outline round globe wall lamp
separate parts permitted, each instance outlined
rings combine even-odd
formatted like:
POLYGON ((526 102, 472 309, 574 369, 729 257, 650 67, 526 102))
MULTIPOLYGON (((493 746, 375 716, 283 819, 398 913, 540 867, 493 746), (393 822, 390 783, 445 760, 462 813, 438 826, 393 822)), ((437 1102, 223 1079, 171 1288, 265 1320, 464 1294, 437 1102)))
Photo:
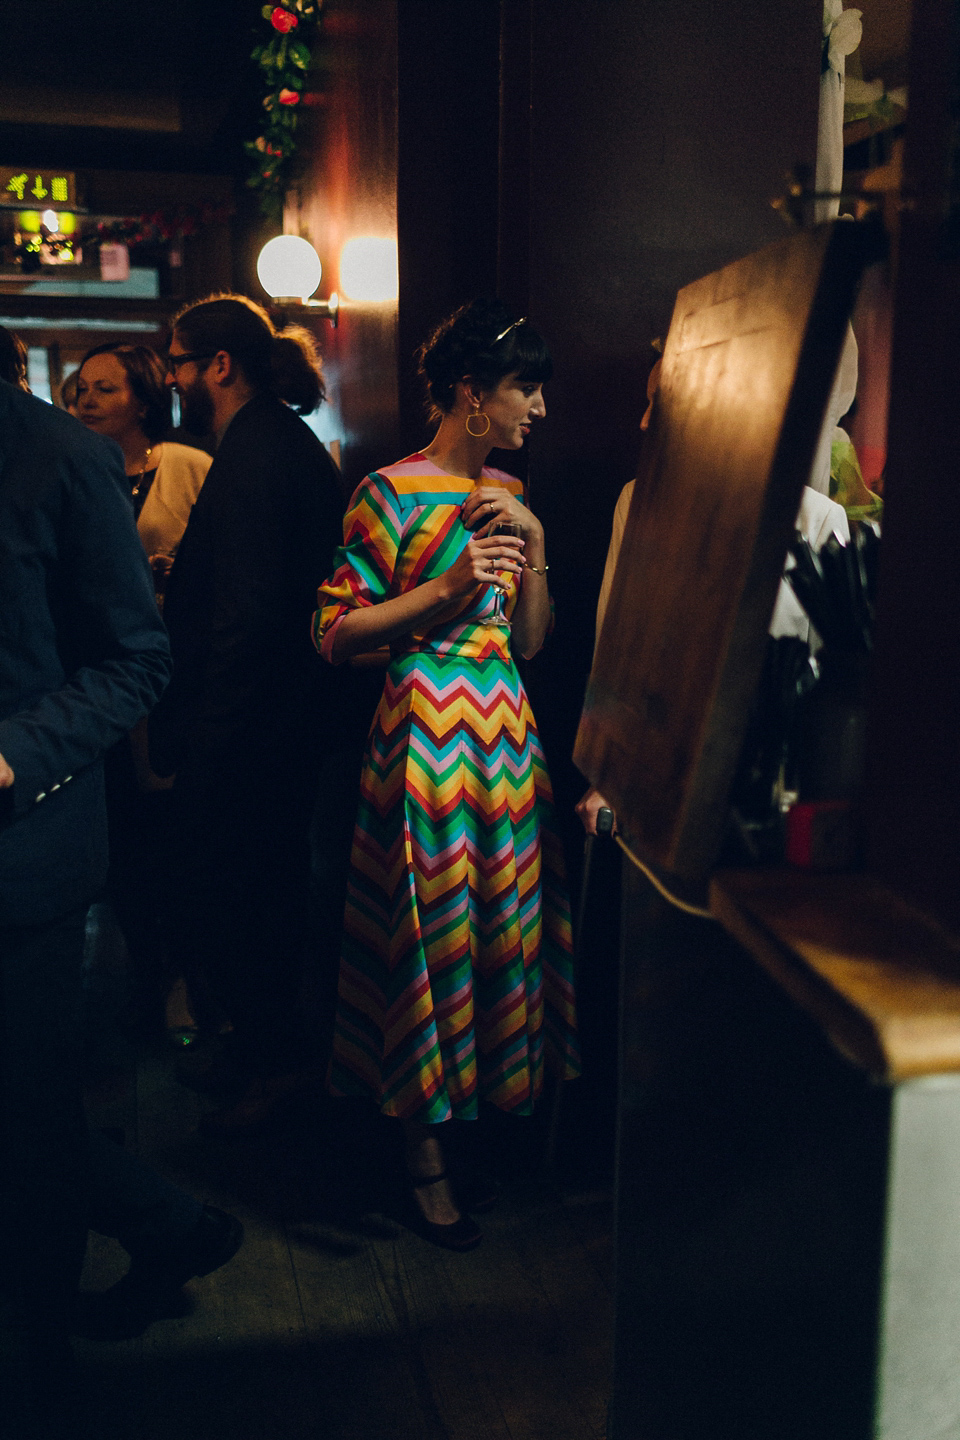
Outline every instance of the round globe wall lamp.
POLYGON ((336 328, 340 299, 335 292, 328 300, 315 300, 311 298, 320 284, 323 268, 314 248, 306 239, 293 235, 281 235, 270 240, 261 249, 257 262, 257 273, 260 283, 276 305, 282 307, 299 306, 329 321, 336 328))
POLYGON ((366 304, 387 304, 396 302, 399 293, 398 270, 398 249, 396 240, 388 237, 358 236, 347 241, 343 246, 340 257, 340 285, 343 293, 348 300, 366 304))

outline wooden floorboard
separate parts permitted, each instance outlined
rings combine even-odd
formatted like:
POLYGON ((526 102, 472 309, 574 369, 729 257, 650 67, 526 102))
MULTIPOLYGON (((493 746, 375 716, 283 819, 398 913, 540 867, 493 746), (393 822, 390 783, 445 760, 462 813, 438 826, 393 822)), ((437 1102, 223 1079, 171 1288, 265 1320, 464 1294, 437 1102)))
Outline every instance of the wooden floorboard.
MULTIPOLYGON (((188 1287, 191 1313, 154 1324, 142 1339, 110 1345, 78 1340, 77 1350, 100 1416, 102 1440, 345 1440, 603 1440, 611 1347, 611 1203, 607 1191, 559 1190, 508 1176, 498 1209, 483 1218, 484 1244, 466 1256, 431 1247, 402 1225, 380 1195, 368 1214, 358 1208, 332 1218, 312 1204, 299 1162, 313 1144, 309 1111, 295 1133, 232 1141, 206 1141, 197 1129, 204 1102, 175 1078, 173 1058, 158 1052, 141 1059, 135 1080, 100 1087, 92 1094, 91 1121, 123 1132, 128 1145, 193 1194, 242 1218, 246 1242, 232 1263, 188 1287)), ((85 1288, 101 1289, 122 1274, 126 1258, 116 1243, 92 1236, 84 1279, 85 1288)))
POLYGON ((604 1362, 597 1368, 593 1336, 598 1327, 604 1347, 607 1343, 609 1296, 603 1293, 599 1315, 596 1300, 601 1283, 585 1260, 557 1205, 526 1196, 520 1201, 506 1196, 497 1214, 486 1221, 484 1247, 467 1257, 437 1262, 431 1256, 408 1270, 405 1287, 421 1310, 432 1299, 440 1324, 421 1328, 421 1348, 436 1389, 456 1403, 456 1355, 469 1356, 473 1375, 496 1396, 510 1440, 564 1440, 603 1434, 587 1397, 604 1395, 606 1378, 604 1362), (559 1307, 548 1256, 558 1239, 563 1249, 564 1293, 559 1307))

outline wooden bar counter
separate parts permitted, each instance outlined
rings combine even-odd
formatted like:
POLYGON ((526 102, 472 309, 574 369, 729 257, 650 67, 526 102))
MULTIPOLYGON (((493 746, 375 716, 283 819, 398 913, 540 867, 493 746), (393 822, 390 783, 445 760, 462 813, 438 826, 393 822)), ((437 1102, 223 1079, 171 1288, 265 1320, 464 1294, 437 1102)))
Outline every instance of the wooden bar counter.
POLYGON ((860 1316, 867 1348, 872 1329, 876 1339, 874 1404, 870 1434, 881 1440, 943 1440, 960 1435, 960 1069, 960 941, 876 879, 864 874, 824 875, 778 870, 719 873, 711 885, 711 907, 718 921, 819 1025, 831 1044, 888 1093, 886 1134, 878 1137, 886 1162, 876 1177, 882 1226, 877 1308, 860 1316))
POLYGON ((866 874, 823 875, 791 870, 721 871, 711 884, 711 910, 718 920, 799 1004, 818 1020, 836 1047, 877 1079, 892 1082, 944 1072, 960 1072, 960 942, 877 880, 866 874))
POLYGON ((616 1378, 609 1440, 957 1440, 960 1435, 960 947, 955 938, 867 875, 813 875, 785 870, 720 872, 711 885, 712 922, 668 907, 639 871, 624 864, 623 1022, 621 1055, 616 1378))
MULTIPOLYGON (((960 941, 876 879, 866 874, 821 875, 787 870, 718 873, 711 884, 711 909, 722 926, 814 1021, 834 1048, 862 1073, 868 1085, 887 1095, 886 1121, 857 1186, 870 1174, 877 1189, 865 1212, 880 1219, 876 1306, 867 1306, 859 1316, 863 1356, 874 1346, 875 1384, 869 1434, 883 1440, 932 1440, 960 1435, 960 1168, 960 941)), ((835 1276, 839 1300, 849 1274, 841 1267, 835 1276)), ((823 1434, 833 1433, 825 1415, 823 1434)))

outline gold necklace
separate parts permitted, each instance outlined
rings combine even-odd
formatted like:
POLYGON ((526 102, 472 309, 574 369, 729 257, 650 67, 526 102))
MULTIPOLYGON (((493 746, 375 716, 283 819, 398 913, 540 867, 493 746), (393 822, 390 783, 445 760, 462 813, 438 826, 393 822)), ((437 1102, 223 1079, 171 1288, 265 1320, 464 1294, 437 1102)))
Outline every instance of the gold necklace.
POLYGON ((131 492, 132 496, 136 497, 139 493, 147 470, 153 447, 148 445, 144 457, 144 463, 132 487, 131 492))

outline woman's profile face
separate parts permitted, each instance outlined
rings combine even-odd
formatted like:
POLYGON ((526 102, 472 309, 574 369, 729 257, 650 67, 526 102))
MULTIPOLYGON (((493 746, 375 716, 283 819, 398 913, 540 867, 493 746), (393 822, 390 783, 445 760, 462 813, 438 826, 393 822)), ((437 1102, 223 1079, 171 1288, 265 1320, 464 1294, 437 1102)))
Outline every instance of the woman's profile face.
POLYGON ((143 408, 133 394, 125 368, 117 356, 108 352, 88 358, 79 372, 77 395, 77 414, 82 423, 99 434, 117 440, 141 428, 143 408))
POLYGON ((490 418, 491 427, 486 439, 492 448, 517 449, 521 448, 529 433, 532 421, 545 416, 546 411, 540 382, 519 379, 519 372, 514 372, 504 377, 492 391, 487 392, 481 403, 481 411, 490 418))

